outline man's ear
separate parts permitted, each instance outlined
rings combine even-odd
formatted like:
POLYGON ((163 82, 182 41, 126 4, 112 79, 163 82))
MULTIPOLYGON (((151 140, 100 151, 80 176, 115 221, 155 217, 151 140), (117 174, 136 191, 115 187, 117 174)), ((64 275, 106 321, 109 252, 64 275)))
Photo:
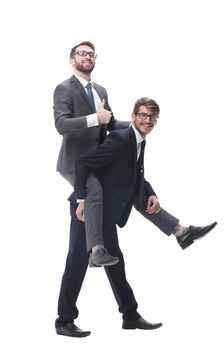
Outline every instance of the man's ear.
POLYGON ((71 58, 70 57, 69 62, 72 66, 73 68, 75 64, 74 62, 74 58, 71 58))
POLYGON ((135 121, 136 117, 137 116, 133 113, 132 112, 131 117, 132 121, 135 121))

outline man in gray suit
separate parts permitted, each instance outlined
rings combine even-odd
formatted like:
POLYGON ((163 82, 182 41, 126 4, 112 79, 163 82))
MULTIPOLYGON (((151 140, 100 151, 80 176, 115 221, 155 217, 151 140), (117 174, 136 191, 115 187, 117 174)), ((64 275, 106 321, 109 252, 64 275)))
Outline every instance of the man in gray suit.
MULTIPOLYGON (((137 311, 138 306, 131 288, 126 279, 123 257, 121 251, 119 264, 117 257, 112 257, 104 248, 102 229, 102 213, 103 209, 101 185, 94 175, 90 174, 87 183, 87 195, 85 199, 85 209, 86 217, 85 224, 76 218, 77 203, 70 202, 71 223, 69 249, 61 285, 58 303, 58 317, 55 323, 57 334, 75 337, 87 337, 91 332, 80 330, 73 322, 78 316, 78 310, 76 303, 85 275, 88 266, 89 258, 88 252, 91 248, 96 257, 97 264, 104 265, 110 283, 124 321, 131 324, 130 328, 152 329, 160 327, 161 323, 150 323, 144 320, 137 311), (93 236, 93 240, 86 242, 85 231, 93 236)), ((63 177, 67 179, 73 187, 74 181, 74 167, 76 159, 105 140, 107 132, 116 129, 126 128, 130 123, 116 120, 113 116, 109 104, 106 90, 101 86, 91 82, 91 73, 95 66, 96 55, 94 45, 86 41, 74 46, 70 54, 70 62, 74 69, 74 75, 57 86, 54 93, 54 112, 56 128, 63 138, 58 160, 57 169, 63 177)), ((176 236, 183 234, 186 229, 179 224, 179 220, 163 210, 163 215, 152 215, 150 219, 156 226, 164 232, 169 228, 176 236)))
MULTIPOLYGON (((129 123, 115 120, 110 109, 106 90, 101 86, 91 82, 91 73, 94 68, 96 59, 95 48, 93 44, 88 42, 84 42, 77 45, 71 50, 70 57, 70 63, 74 69, 74 75, 69 79, 57 86, 54 93, 54 107, 55 125, 58 131, 63 137, 62 145, 60 151, 57 165, 57 169, 61 174, 65 178, 74 186, 74 164, 76 159, 90 149, 103 142, 108 130, 117 129, 127 127, 129 123)), ((87 243, 87 251, 91 250, 95 251, 103 246, 102 236, 97 234, 102 231, 102 190, 96 177, 91 174, 87 183, 88 197, 85 210, 88 218, 85 223, 87 237, 91 236, 88 233, 91 228, 91 235, 94 239, 90 247, 87 243)), ((118 262, 118 258, 110 256, 104 248, 103 265, 112 265, 118 262)))

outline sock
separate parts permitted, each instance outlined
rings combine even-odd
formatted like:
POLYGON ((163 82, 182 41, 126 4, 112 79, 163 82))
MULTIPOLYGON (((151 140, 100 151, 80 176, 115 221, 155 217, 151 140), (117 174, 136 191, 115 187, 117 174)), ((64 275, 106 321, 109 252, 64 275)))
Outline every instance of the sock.
POLYGON ((185 227, 180 224, 177 224, 172 233, 175 237, 179 237, 183 235, 187 232, 188 228, 189 227, 185 227))
POLYGON ((94 245, 96 246, 92 247, 92 253, 94 253, 98 250, 105 247, 103 246, 105 245, 94 245))

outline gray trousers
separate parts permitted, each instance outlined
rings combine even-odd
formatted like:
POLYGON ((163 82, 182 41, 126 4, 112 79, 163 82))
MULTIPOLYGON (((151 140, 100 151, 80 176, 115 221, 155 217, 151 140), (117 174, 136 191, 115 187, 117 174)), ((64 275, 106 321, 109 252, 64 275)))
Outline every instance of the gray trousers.
MULTIPOLYGON (((93 173, 91 173, 87 181, 87 196, 85 199, 85 224, 86 240, 87 252, 91 250, 95 245, 104 245, 103 232, 102 224, 103 220, 103 197, 102 188, 100 183, 93 173)), ((158 214, 149 214, 145 212, 145 208, 137 209, 145 218, 151 222, 158 228, 167 235, 171 235, 179 221, 178 219, 166 211, 162 207, 158 214)), ((69 174, 61 174, 67 180, 68 180, 71 185, 74 186, 74 172, 69 174)))
MULTIPOLYGON (((85 210, 84 208, 85 224, 86 240, 87 252, 88 252, 96 245, 104 245, 102 224, 103 222, 103 197, 102 188, 100 183, 93 173, 91 173, 88 178, 87 183, 87 196, 85 199, 85 210)), ((74 187, 74 173, 69 173, 67 174, 60 174, 74 187)))

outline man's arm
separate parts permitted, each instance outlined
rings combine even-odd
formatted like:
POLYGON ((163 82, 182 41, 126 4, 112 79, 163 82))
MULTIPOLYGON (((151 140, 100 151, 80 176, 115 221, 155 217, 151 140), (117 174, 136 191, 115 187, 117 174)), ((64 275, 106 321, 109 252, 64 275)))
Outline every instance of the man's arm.
POLYGON ((152 195, 156 196, 156 194, 149 182, 144 179, 144 192, 147 196, 151 196, 152 195))
POLYGON ((127 128, 130 124, 130 121, 122 121, 115 119, 115 118, 112 112, 110 105, 109 106, 108 95, 106 89, 101 86, 94 84, 94 86, 102 101, 104 100, 105 102, 105 108, 106 110, 111 112, 111 118, 107 126, 107 130, 110 131, 127 128))
POLYGON ((123 156, 124 148, 123 146, 125 141, 119 134, 118 132, 113 132, 109 134, 103 144, 101 144, 93 149, 89 151, 83 156, 76 160, 75 165, 75 185, 74 183, 75 197, 77 199, 85 199, 86 195, 86 185, 87 179, 91 171, 96 171, 105 167, 117 159, 123 156))
POLYGON ((115 118, 111 117, 112 113, 111 111, 104 107, 106 101, 102 100, 102 101, 97 112, 92 114, 76 117, 74 119, 73 110, 73 103, 69 88, 63 85, 60 85, 56 87, 54 94, 54 111, 55 125, 60 135, 71 134, 78 130, 94 126, 98 126, 99 124, 103 124, 107 125, 111 120, 111 124, 116 124, 117 121, 112 121, 115 118))
POLYGON ((118 120, 113 117, 112 119, 111 117, 110 123, 108 125, 108 129, 109 131, 121 129, 128 128, 130 124, 130 121, 122 121, 118 120))
POLYGON ((55 125, 58 132, 62 135, 74 133, 76 130, 80 129, 87 128, 87 118, 86 116, 82 116, 75 118, 73 118, 73 103, 72 98, 67 87, 63 85, 58 85, 55 90, 54 93, 54 111, 55 125))
POLYGON ((146 212, 150 214, 157 214, 160 210, 160 204, 157 197, 155 192, 152 187, 148 181, 144 180, 144 192, 146 196, 147 200, 146 203, 146 212))

